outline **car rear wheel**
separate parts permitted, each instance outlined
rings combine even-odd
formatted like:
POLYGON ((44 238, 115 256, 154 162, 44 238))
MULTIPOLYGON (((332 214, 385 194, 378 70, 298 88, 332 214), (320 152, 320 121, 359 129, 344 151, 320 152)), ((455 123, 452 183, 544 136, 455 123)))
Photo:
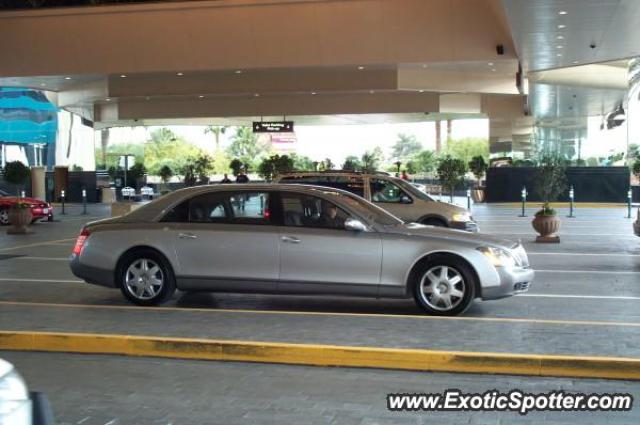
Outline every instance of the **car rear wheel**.
POLYGON ((436 218, 431 217, 433 218, 427 218, 421 221, 421 224, 434 226, 441 227, 447 227, 447 226, 446 222, 442 219, 436 218))
POLYGON ((124 296, 130 301, 136 304, 146 306, 158 305, 168 301, 176 290, 175 278, 169 265, 162 255, 152 250, 145 249, 135 251, 126 257, 121 266, 119 276, 120 288, 124 296))
POLYGON ((414 296, 417 303, 421 308, 431 315, 452 316, 463 313, 470 305, 474 298, 476 284, 474 274, 464 262, 447 256, 438 256, 425 264, 416 275, 417 277, 414 283, 414 296))
POLYGON ((4 208, 2 209, 0 209, 0 225, 9 225, 9 220, 8 209, 4 208))

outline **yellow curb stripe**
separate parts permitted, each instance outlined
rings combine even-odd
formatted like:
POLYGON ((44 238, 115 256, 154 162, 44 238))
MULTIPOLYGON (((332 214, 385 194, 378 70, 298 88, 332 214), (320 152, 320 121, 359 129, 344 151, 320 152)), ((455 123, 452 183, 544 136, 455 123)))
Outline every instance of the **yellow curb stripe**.
POLYGON ((640 322, 627 322, 579 320, 541 319, 499 317, 467 316, 436 316, 409 314, 377 313, 360 313, 338 312, 308 311, 266 310, 236 309, 185 307, 166 307, 158 306, 151 308, 147 308, 131 305, 78 304, 14 301, 0 301, 0 306, 22 306, 46 308, 54 308, 120 310, 130 311, 142 314, 165 311, 170 312, 224 314, 286 315, 297 316, 343 317, 389 319, 413 319, 429 321, 462 321, 508 323, 590 326, 640 327, 640 322))
POLYGON ((628 380, 640 380, 640 359, 629 358, 469 352, 325 345, 238 341, 98 334, 1 331, 0 336, 0 350, 63 352, 91 354, 110 354, 169 358, 290 364, 299 365, 357 367, 425 371, 564 377, 601 378, 628 380))
MULTIPOLYGON (((602 202, 604 203, 590 202, 575 202, 573 207, 590 208, 627 208, 627 203, 610 203, 602 202)), ((514 207, 523 205, 521 202, 503 202, 501 203, 488 203, 487 205, 491 206, 504 207, 514 207)), ((570 202, 553 202, 549 204, 553 208, 566 208, 570 207, 570 202)), ((543 202, 535 202, 527 201, 527 208, 533 208, 541 206, 543 202)))

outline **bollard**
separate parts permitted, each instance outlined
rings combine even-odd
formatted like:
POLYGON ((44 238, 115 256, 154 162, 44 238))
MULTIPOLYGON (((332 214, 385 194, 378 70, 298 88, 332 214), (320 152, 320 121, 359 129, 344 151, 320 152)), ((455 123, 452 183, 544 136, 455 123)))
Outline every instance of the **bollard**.
POLYGON ((631 187, 628 191, 627 195, 628 201, 628 213, 626 218, 631 218, 632 199, 632 190, 631 187))
POLYGON ((569 194, 570 202, 570 213, 568 217, 571 218, 575 218, 574 213, 574 189, 572 185, 570 188, 569 194))
POLYGON ((85 188, 83 188, 82 191, 83 209, 83 215, 87 215, 87 193, 85 188))
POLYGON ((25 192, 23 189, 21 192, 21 198, 25 198, 26 196, 25 192))
POLYGON ((471 190, 469 189, 468 188, 466 193, 467 199, 467 210, 470 211, 471 211, 471 190))
POLYGON ((63 215, 67 214, 65 212, 65 190, 61 190, 61 214, 63 215))
POLYGON ((524 185, 521 191, 522 207, 522 211, 521 215, 518 216, 520 217, 526 217, 526 213, 525 211, 526 205, 527 191, 525 186, 524 185))

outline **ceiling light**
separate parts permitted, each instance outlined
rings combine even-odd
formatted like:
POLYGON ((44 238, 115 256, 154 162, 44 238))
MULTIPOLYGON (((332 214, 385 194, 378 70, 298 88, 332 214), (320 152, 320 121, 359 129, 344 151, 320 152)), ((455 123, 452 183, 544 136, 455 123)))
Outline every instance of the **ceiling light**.
POLYGON ((201 99, 205 98, 204 97, 204 95, 199 95, 198 97, 201 99))
POLYGON ((311 92, 312 95, 316 95, 318 93, 314 92, 311 92))
POLYGON ((236 69, 235 74, 242 74, 243 71, 241 70, 237 70, 236 69))
POLYGON ((364 70, 365 69, 364 66, 358 66, 358 70, 364 70))
POLYGON ((561 57, 563 55, 561 53, 557 53, 557 57, 561 57))
POLYGON ((179 76, 183 76, 184 74, 181 72, 179 72, 175 75, 179 76))
POLYGON ((560 16, 561 15, 565 15, 569 12, 563 10, 558 12, 560 16))
POLYGON ((426 91, 424 90, 419 90, 420 93, 424 93, 426 91))
POLYGON ((370 94, 374 94, 376 92, 374 90, 370 90, 369 92, 370 94))
POLYGON ((47 85, 44 83, 39 84, 44 87, 45 86, 47 85))
POLYGON ((564 39, 564 36, 562 35, 560 35, 556 37, 558 38, 556 39, 560 40, 564 39))
POLYGON ((493 67, 492 72, 496 72, 496 69, 494 68, 493 67))
POLYGON ((258 97, 261 95, 259 93, 255 93, 254 96, 254 97, 258 97))
POLYGON ((71 80, 71 77, 65 77, 65 80, 71 80))
POLYGON ((566 25, 562 24, 561 24, 557 26, 558 29, 562 29, 566 28, 566 25))
POLYGON ((146 100, 149 101, 150 99, 149 95, 148 97, 147 95, 146 100))
POLYGON ((120 76, 121 78, 125 78, 128 76, 124 74, 121 74, 120 76))
POLYGON ((488 66, 492 66, 495 64, 493 62, 489 62, 488 65, 488 66))
POLYGON ((556 47, 557 49, 561 49, 564 47, 561 45, 557 45, 556 47))
POLYGON ((422 67, 422 68, 426 68, 429 66, 427 64, 423 64, 422 67))

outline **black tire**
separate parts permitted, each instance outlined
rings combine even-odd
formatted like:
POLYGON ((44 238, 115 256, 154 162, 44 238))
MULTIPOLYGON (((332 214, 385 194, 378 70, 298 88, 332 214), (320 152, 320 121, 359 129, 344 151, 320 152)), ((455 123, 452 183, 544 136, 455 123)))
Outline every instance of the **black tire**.
POLYGON ((142 248, 130 252, 120 261, 116 276, 118 285, 123 295, 132 303, 143 306, 155 306, 167 302, 173 295, 176 290, 176 286, 175 277, 172 269, 165 257, 155 250, 146 248, 142 248), (162 285, 155 295, 145 299, 141 299, 130 291, 126 282, 128 271, 131 266, 137 262, 147 259, 156 264, 160 270, 162 278, 162 285))
POLYGON ((5 226, 11 224, 9 223, 8 214, 8 209, 4 208, 3 208, 1 209, 0 210, 0 225, 5 226))
POLYGON ((47 217, 47 221, 49 222, 53 222, 54 220, 53 216, 51 215, 47 217))
POLYGON ((434 226, 439 227, 448 227, 446 221, 442 219, 433 217, 430 218, 422 219, 421 224, 434 226))
MULTIPOLYGON (((413 282, 411 282, 413 289, 414 298, 418 306, 422 308, 425 312, 431 315, 442 316, 453 316, 461 314, 468 309, 474 299, 477 285, 477 279, 474 272, 467 263, 460 259, 449 255, 435 255, 427 261, 420 265, 412 275, 413 282), (453 302, 450 309, 444 303, 440 304, 423 292, 423 286, 422 282, 424 277, 426 286, 431 280, 426 276, 428 272, 435 270, 441 270, 442 266, 448 269, 448 276, 454 277, 457 275, 461 277, 462 285, 456 284, 454 289, 460 290, 463 285, 464 288, 462 297, 455 297, 455 306, 453 302)), ((451 292, 451 285, 445 284, 449 289, 447 291, 451 292)), ((450 303, 453 294, 449 294, 450 303)), ((445 291, 441 294, 447 295, 445 291)))

